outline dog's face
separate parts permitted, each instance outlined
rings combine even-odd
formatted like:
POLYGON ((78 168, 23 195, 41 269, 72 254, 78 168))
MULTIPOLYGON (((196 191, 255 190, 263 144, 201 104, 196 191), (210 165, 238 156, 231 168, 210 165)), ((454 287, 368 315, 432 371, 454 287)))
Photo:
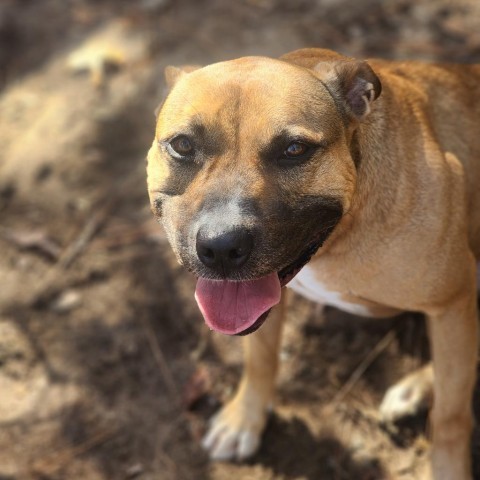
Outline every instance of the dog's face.
MULTIPOLYGON (((350 206, 356 183, 356 166, 351 152, 352 122, 350 118, 356 113, 365 114, 370 100, 374 99, 368 81, 355 99, 358 113, 348 106, 340 107, 342 87, 321 80, 316 72, 281 61, 254 57, 216 64, 189 73, 169 71, 174 85, 158 114, 155 139, 148 155, 148 186, 153 213, 161 219, 178 260, 198 277, 216 280, 241 282, 275 275, 285 284, 323 243, 350 206)), ((329 64, 327 76, 333 79, 337 74, 329 64)), ((356 82, 347 89, 359 88, 356 82)))

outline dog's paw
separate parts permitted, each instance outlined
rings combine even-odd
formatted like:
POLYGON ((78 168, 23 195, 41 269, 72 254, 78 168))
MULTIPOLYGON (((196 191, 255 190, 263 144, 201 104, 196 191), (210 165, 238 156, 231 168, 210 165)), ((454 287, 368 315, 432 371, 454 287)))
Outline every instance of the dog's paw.
POLYGON ((380 414, 381 420, 385 423, 393 423, 403 418, 414 415, 430 406, 433 398, 433 372, 432 367, 430 364, 422 368, 405 377, 388 389, 380 406, 380 414))
POLYGON ((260 444, 261 436, 265 426, 267 415, 267 410, 263 404, 250 404, 243 398, 234 398, 231 402, 226 405, 220 412, 211 419, 210 423, 210 427, 202 442, 203 448, 208 452, 211 459, 224 461, 229 460, 235 460, 242 461, 253 455, 257 450, 260 444))

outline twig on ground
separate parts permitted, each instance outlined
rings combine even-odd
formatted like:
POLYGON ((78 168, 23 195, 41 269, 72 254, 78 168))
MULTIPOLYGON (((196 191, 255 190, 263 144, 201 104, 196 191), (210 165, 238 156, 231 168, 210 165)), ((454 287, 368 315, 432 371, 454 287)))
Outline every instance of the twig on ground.
POLYGON ((103 202, 100 206, 97 205, 94 212, 90 216, 75 238, 66 248, 60 256, 56 264, 52 266, 45 276, 44 280, 29 296, 26 302, 29 306, 39 303, 46 297, 50 296, 54 290, 64 287, 64 273, 79 257, 84 251, 110 215, 115 204, 115 199, 111 198, 103 202))
POLYGON ((101 228, 110 214, 114 205, 115 201, 111 199, 112 200, 107 201, 96 211, 90 217, 76 238, 66 249, 61 255, 57 266, 64 269, 68 269, 87 247, 89 243, 101 228))
POLYGON ((95 434, 84 442, 76 446, 57 451, 34 463, 31 468, 34 473, 51 476, 66 466, 76 457, 83 454, 96 447, 110 440, 116 433, 108 429, 95 434))
POLYGON ((396 333, 394 330, 390 330, 377 344, 374 349, 370 351, 354 371, 346 382, 333 398, 332 401, 333 406, 334 406, 343 400, 348 394, 366 371, 378 357, 389 345, 395 337, 396 333))
POLYGON ((181 478, 179 474, 179 465, 176 464, 173 459, 168 456, 163 449, 159 449, 157 448, 155 452, 158 458, 158 460, 163 468, 162 469, 166 475, 166 479, 176 479, 181 478))
POLYGON ((35 250, 42 254, 51 260, 57 260, 60 255, 60 248, 58 244, 50 238, 46 231, 40 230, 31 230, 19 231, 0 226, 0 236, 10 243, 14 245, 21 250, 35 250))
POLYGON ((163 353, 159 345, 155 334, 152 327, 147 319, 143 319, 142 322, 144 329, 146 338, 149 344, 153 356, 156 362, 164 382, 170 395, 176 406, 180 407, 182 403, 181 396, 179 392, 170 369, 163 353))

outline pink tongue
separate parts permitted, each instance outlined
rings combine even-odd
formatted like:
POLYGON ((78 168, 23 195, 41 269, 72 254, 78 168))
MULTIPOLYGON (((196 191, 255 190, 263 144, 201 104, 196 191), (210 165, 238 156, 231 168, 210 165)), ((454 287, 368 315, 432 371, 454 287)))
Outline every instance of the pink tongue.
POLYGON ((222 333, 232 335, 242 332, 252 326, 261 315, 279 302, 281 294, 281 288, 278 276, 276 272, 256 280, 238 282, 210 280, 199 278, 196 286, 195 297, 206 322, 210 328, 222 333))

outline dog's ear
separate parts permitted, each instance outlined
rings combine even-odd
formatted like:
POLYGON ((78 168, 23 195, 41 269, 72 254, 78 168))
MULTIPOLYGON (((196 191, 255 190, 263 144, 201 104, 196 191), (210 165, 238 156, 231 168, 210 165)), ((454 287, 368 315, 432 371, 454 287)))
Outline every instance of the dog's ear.
POLYGON ((178 81, 181 78, 185 75, 194 71, 202 67, 201 66, 195 65, 186 65, 181 67, 167 66, 164 71, 165 79, 168 88, 171 89, 178 81))
POLYGON ((349 60, 337 62, 320 62, 314 69, 322 74, 321 77, 333 95, 342 101, 348 116, 359 121, 363 120, 371 112, 371 105, 380 95, 382 88, 380 80, 367 62, 363 61, 349 60))
MULTIPOLYGON (((168 90, 169 90, 177 83, 179 79, 185 75, 203 67, 195 65, 186 65, 181 67, 167 66, 164 71, 165 80, 168 90)), ((154 113, 156 118, 163 105, 164 101, 163 101, 155 108, 154 113)))

